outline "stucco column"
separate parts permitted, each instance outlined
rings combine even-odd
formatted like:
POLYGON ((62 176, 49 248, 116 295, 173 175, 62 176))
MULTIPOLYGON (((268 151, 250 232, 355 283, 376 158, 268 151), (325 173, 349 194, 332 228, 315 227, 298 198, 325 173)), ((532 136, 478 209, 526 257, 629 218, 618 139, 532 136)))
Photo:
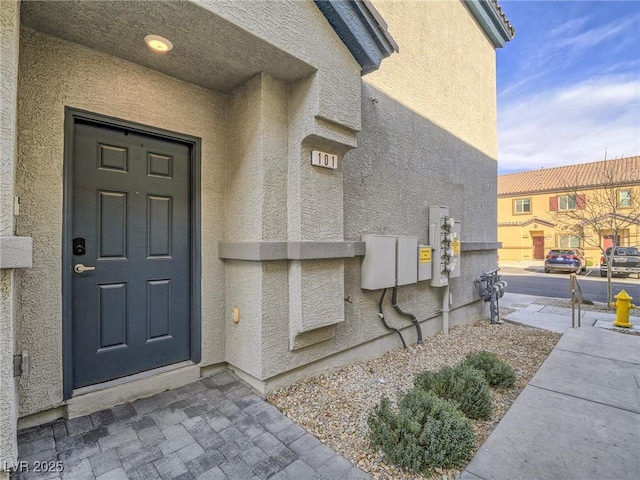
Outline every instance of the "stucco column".
MULTIPOLYGON (((227 133, 228 157, 226 180, 225 242, 258 242, 281 241, 286 237, 286 204, 281 197, 286 190, 287 168, 286 158, 287 146, 287 85, 265 74, 261 74, 234 90, 229 99, 227 133)), ((225 356, 228 362, 256 378, 262 378, 263 346, 265 342, 263 324, 280 304, 287 301, 286 280, 279 272, 286 271, 286 260, 268 262, 227 260, 225 264, 225 356), (239 316, 234 323, 232 314, 235 307, 239 316)))
MULTIPOLYGON (((17 80, 19 37, 19 1, 11 0, 3 0, 0 4, 0 72, 1 76, 0 89, 1 112, 0 117, 0 237, 12 237, 14 232, 13 208, 16 130, 17 80)), ((15 386, 13 375, 14 333, 14 273, 12 269, 1 269, 0 274, 0 479, 8 478, 8 474, 1 471, 6 462, 16 461, 17 457, 16 435, 17 413, 15 386)))
MULTIPOLYGON (((289 160, 287 193, 288 241, 344 241, 343 164, 344 153, 355 145, 355 131, 347 129, 337 123, 329 122, 319 116, 308 115, 312 112, 319 80, 317 76, 293 86, 289 101, 289 160), (314 149, 339 156, 339 166, 336 170, 311 166, 311 156, 314 149)), ((344 259, 323 259, 319 260, 293 260, 289 262, 288 273, 289 303, 289 350, 295 350, 333 338, 335 325, 344 321, 344 259)))

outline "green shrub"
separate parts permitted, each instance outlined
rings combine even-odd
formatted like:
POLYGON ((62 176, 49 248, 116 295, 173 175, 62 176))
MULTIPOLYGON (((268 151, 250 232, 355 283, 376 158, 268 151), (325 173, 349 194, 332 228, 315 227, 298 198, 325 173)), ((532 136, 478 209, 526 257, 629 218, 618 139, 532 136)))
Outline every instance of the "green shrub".
POLYGON ((428 473, 433 468, 454 468, 469 458, 474 444, 474 432, 471 422, 451 403, 438 397, 432 393, 419 389, 413 389, 399 401, 397 412, 392 412, 389 400, 384 396, 368 418, 371 446, 382 450, 390 463, 414 473, 428 473))
POLYGON ((482 372, 467 365, 460 365, 453 367, 444 367, 436 372, 426 371, 416 376, 415 387, 431 392, 444 399, 451 400, 467 417, 475 419, 486 419, 491 415, 492 407, 489 385, 482 372))
POLYGON ((510 388, 515 382, 515 374, 512 367, 499 359, 493 353, 485 351, 478 351, 476 352, 470 352, 465 358, 462 363, 482 371, 486 379, 491 386, 502 388, 510 388))

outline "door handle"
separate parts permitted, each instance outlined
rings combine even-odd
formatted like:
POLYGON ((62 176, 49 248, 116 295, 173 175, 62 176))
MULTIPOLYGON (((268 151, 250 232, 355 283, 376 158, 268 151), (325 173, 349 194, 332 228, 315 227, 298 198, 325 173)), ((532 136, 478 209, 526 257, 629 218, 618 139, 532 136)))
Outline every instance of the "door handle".
POLYGON ((86 271, 92 271, 96 269, 95 267, 87 266, 84 265, 80 263, 74 265, 73 269, 75 273, 80 274, 84 273, 86 271))

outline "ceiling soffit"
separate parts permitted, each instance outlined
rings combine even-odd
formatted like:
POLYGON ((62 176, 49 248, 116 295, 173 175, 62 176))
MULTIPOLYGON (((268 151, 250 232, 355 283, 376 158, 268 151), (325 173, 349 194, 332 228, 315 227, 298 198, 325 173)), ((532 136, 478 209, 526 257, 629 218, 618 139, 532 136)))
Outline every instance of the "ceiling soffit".
POLYGON ((314 67, 272 45, 213 13, 190 2, 99 1, 23 1, 21 5, 21 21, 24 26, 136 63, 199 86, 221 92, 229 92, 262 71, 285 82, 294 82, 315 72, 314 67), (143 41, 146 34, 160 35, 170 40, 175 47, 169 54, 159 54, 151 51, 143 41))

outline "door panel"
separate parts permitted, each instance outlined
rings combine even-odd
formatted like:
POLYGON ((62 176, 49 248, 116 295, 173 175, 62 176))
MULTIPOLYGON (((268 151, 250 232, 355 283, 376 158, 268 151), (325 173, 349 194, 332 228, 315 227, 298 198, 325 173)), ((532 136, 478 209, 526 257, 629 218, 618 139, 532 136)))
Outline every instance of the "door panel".
POLYGON ((97 347, 97 352, 106 348, 119 347, 126 347, 127 341, 127 283, 115 283, 117 284, 97 285, 98 290, 98 304, 97 308, 99 333, 97 347))
POLYGON ((189 359, 191 355, 190 212, 190 147, 184 144, 122 129, 77 122, 74 128, 72 238, 85 238, 85 255, 73 255, 73 264, 81 263, 96 269, 72 276, 73 384, 75 388, 101 382, 189 359))
POLYGON ((99 259, 116 258, 124 259, 126 256, 127 236, 127 192, 121 192, 98 191, 98 206, 97 210, 98 224, 98 232, 96 240, 98 243, 99 259))
POLYGON ((148 221, 147 230, 148 235, 147 242, 148 249, 147 258, 154 257, 171 257, 172 210, 172 197, 149 196, 148 199, 147 217, 148 221))
POLYGON ((170 336, 171 329, 170 327, 171 311, 170 307, 171 287, 171 280, 163 280, 147 281, 147 303, 149 307, 147 318, 148 328, 147 341, 156 340, 170 336))

